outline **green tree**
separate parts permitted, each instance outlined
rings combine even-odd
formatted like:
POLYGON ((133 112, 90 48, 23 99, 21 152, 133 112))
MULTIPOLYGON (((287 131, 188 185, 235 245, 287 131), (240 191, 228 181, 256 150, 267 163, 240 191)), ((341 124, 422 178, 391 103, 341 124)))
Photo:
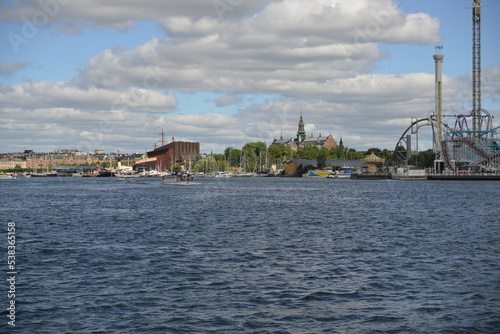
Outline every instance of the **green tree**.
POLYGON ((243 146, 242 151, 242 159, 244 162, 243 166, 246 171, 255 171, 260 169, 259 163, 260 164, 259 160, 261 153, 265 154, 266 150, 266 144, 263 142, 251 142, 253 143, 248 143, 243 146))
POLYGON ((339 146, 329 149, 328 157, 329 159, 340 160, 345 160, 346 156, 346 148, 342 146, 339 146))
POLYGON ((225 149, 224 154, 231 167, 235 167, 239 166, 241 158, 242 152, 241 150, 232 148, 233 147, 229 147, 225 149))
POLYGON ((261 153, 266 151, 266 144, 263 142, 252 142, 244 145, 242 149, 243 153, 244 153, 248 154, 253 152, 256 156, 259 156, 261 153))
POLYGON ((383 149, 380 153, 380 157, 385 159, 385 164, 388 165, 393 165, 394 161, 394 152, 387 149, 383 149))
POLYGON ((362 159, 367 156, 366 155, 360 152, 358 152, 354 149, 350 148, 352 149, 348 149, 345 154, 346 154, 346 159, 349 160, 358 160, 362 159))
POLYGON ((173 164, 170 168, 170 170, 173 172, 178 172, 182 170, 183 169, 181 165, 178 163, 173 164))
POLYGON ((298 149, 297 154, 298 158, 300 159, 313 160, 317 160, 320 150, 317 146, 303 146, 298 149))
POLYGON ((314 169, 314 166, 310 165, 303 166, 301 163, 297 168, 297 176, 301 177, 304 174, 308 173, 309 171, 314 169))
POLYGON ((429 168, 433 167, 435 158, 435 154, 433 150, 429 149, 430 150, 414 153, 412 154, 408 162, 411 165, 421 168, 429 168))
POLYGON ((286 159, 291 159, 293 154, 292 149, 285 145, 285 144, 281 143, 280 145, 270 145, 269 149, 268 149, 270 161, 274 163, 280 163, 284 161, 286 159))
POLYGON ((366 151, 369 154, 373 153, 374 154, 380 157, 381 153, 381 150, 378 148, 371 148, 366 151))
POLYGON ((326 167, 326 161, 328 153, 328 150, 321 148, 317 157, 317 167, 320 169, 322 169, 326 167))
POLYGON ((193 170, 198 172, 211 173, 218 171, 218 165, 216 159, 211 155, 203 158, 195 162, 195 166, 193 170))

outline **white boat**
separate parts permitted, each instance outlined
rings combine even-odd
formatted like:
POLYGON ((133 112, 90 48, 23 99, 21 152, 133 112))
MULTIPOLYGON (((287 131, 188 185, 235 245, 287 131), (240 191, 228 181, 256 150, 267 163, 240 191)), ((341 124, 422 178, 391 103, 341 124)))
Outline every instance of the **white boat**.
POLYGON ((227 172, 217 172, 215 176, 216 178, 227 177, 233 177, 233 175, 227 172))
POLYGON ((14 179, 17 178, 11 175, 4 174, 0 174, 0 179, 14 179))
POLYGON ((163 183, 170 184, 174 184, 172 183, 179 184, 193 184, 194 180, 194 175, 188 171, 187 170, 183 170, 183 171, 173 174, 162 177, 163 183))
POLYGON ((236 177, 251 177, 255 176, 255 174, 246 172, 240 172, 234 175, 236 177))
POLYGON ((333 171, 327 178, 345 179, 348 178, 350 179, 353 169, 352 167, 344 167, 343 166, 342 171, 333 171))
POLYGON ((350 178, 352 173, 340 172, 333 172, 333 173, 327 176, 327 178, 344 178, 350 178))

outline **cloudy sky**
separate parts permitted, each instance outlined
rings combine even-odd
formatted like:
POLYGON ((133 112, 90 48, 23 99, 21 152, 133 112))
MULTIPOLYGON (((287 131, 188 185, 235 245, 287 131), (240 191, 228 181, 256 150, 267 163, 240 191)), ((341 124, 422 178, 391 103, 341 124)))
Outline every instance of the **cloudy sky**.
MULTIPOLYGON (((434 107, 434 63, 432 56, 436 45, 444 45, 444 108, 451 112, 471 110, 471 12, 472 0, 141 0, 2 0, 0 14, 0 152, 23 151, 28 148, 42 153, 64 148, 85 151, 103 149, 107 152, 141 152, 152 149, 162 129, 168 139, 199 141, 203 152, 221 152, 228 146, 239 148, 247 142, 266 141, 269 145, 282 131, 284 138, 296 135, 299 116, 302 111, 308 135, 331 134, 338 140, 341 136, 348 147, 360 150, 375 147, 392 149, 409 124, 412 117, 424 118, 434 107)), ((482 33, 483 107, 500 118, 500 46, 498 42, 500 2, 483 0, 482 33)))

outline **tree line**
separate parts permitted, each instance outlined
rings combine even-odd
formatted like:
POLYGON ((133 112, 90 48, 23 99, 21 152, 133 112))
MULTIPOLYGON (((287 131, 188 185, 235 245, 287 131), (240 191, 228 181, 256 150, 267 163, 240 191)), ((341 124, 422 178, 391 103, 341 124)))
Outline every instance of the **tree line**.
POLYGON ((253 142, 245 144, 241 149, 231 147, 226 148, 223 153, 217 154, 212 154, 201 158, 193 163, 192 168, 195 171, 211 172, 218 171, 222 171, 237 168, 249 172, 257 172, 275 165, 280 169, 284 161, 301 159, 310 160, 316 160, 318 167, 324 167, 327 160, 360 160, 373 153, 382 158, 389 164, 393 161, 393 152, 386 149, 371 148, 364 152, 359 152, 352 148, 341 146, 329 149, 324 147, 310 146, 301 147, 297 150, 294 150, 284 144, 267 146, 265 142, 253 142))

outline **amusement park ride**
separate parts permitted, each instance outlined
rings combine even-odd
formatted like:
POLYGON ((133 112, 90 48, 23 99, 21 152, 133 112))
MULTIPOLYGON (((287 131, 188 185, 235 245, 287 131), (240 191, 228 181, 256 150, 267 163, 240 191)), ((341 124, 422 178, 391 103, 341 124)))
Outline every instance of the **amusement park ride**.
POLYGON ((433 57, 435 62, 435 109, 428 117, 415 120, 400 138, 396 146, 395 154, 398 165, 408 165, 408 159, 411 153, 411 134, 418 134, 418 130, 424 126, 432 126, 433 148, 436 157, 434 167, 434 173, 451 172, 456 172, 461 169, 467 169, 473 172, 491 171, 500 169, 500 143, 497 131, 500 127, 493 128, 493 116, 486 110, 481 107, 481 9, 480 0, 474 0, 472 10, 473 33, 472 110, 467 113, 460 113, 449 114, 443 113, 441 104, 442 88, 442 63, 444 56, 441 52, 443 47, 436 47, 436 53, 433 57), (406 151, 399 151, 400 146, 406 147, 406 151))

